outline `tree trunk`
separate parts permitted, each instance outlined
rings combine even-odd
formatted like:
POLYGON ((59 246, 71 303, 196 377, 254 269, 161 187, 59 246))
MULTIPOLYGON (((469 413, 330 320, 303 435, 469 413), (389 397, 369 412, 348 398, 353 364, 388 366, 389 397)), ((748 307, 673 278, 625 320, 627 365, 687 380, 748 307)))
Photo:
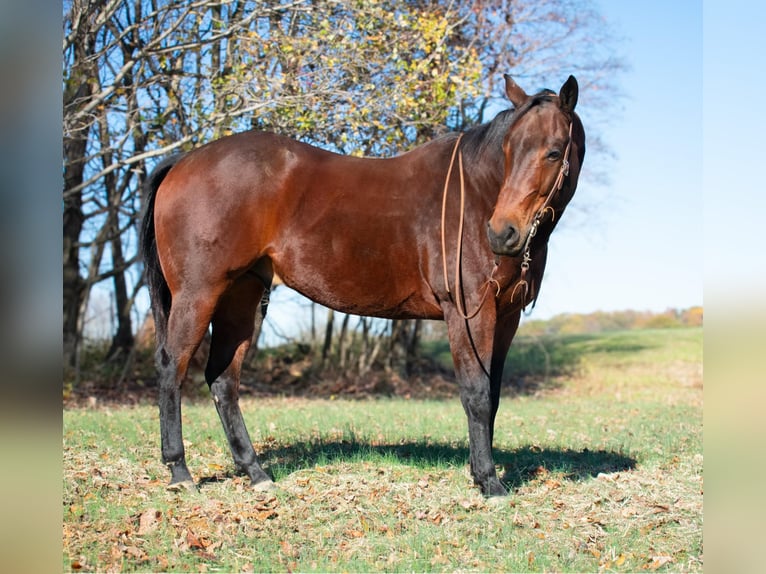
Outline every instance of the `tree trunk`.
POLYGON ((132 348, 134 343, 131 315, 132 301, 129 297, 125 277, 126 268, 123 253, 120 235, 114 235, 111 240, 112 261, 115 272, 113 278, 117 323, 117 329, 113 336, 111 345, 108 355, 110 357, 121 355, 127 356, 132 348))
POLYGON ((324 368, 331 349, 332 341, 333 328, 334 318, 334 312, 332 309, 328 309, 327 321, 325 333, 325 337, 323 346, 322 351, 322 357, 321 362, 322 368, 324 368))
MULTIPOLYGON (((86 282, 80 275, 79 241, 84 221, 81 191, 73 192, 68 191, 83 183, 86 150, 88 142, 88 126, 80 122, 69 133, 65 133, 63 144, 64 166, 63 237, 63 356, 65 368, 75 368, 80 335, 79 328, 79 316, 86 289, 86 282)), ((88 98, 93 90, 89 82, 84 81, 75 91, 64 94, 64 105, 71 104, 76 101, 88 98)))
POLYGON ((411 375, 415 369, 416 363, 419 357, 420 340, 422 325, 422 319, 416 319, 409 322, 410 326, 410 332, 407 341, 405 366, 407 375, 411 375))
POLYGON ((347 340, 348 336, 348 326, 350 319, 350 314, 345 314, 342 324, 338 342, 338 365, 341 370, 345 369, 347 358, 349 344, 347 340))

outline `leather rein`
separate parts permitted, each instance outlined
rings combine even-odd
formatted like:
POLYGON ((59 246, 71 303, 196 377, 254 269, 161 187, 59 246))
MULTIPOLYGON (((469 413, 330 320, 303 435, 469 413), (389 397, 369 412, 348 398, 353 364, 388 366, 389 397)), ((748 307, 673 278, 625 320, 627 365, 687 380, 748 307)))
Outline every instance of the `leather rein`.
MULTIPOLYGON (((441 238, 443 273, 447 293, 451 294, 448 274, 446 240, 446 208, 449 185, 456 155, 458 159, 458 169, 460 181, 460 204, 458 234, 455 263, 455 301, 458 312, 463 319, 468 320, 476 316, 484 305, 488 294, 490 285, 494 283, 496 290, 495 298, 499 296, 501 288, 494 276, 499 264, 496 258, 490 275, 484 283, 484 291, 477 307, 472 313, 467 313, 463 303, 464 295, 461 278, 461 262, 465 207, 465 188, 462 152, 459 148, 463 133, 458 135, 454 145, 444 185, 441 215, 441 238)), ((570 122, 568 132, 569 138, 563 156, 563 160, 556 179, 544 203, 535 215, 522 252, 521 275, 511 294, 512 303, 518 289, 522 290, 522 304, 524 309, 528 304, 529 284, 526 277, 531 261, 531 243, 546 213, 550 210, 552 221, 555 216, 555 212, 550 203, 554 195, 563 187, 564 179, 569 173, 569 159, 571 147, 573 122, 570 122)))

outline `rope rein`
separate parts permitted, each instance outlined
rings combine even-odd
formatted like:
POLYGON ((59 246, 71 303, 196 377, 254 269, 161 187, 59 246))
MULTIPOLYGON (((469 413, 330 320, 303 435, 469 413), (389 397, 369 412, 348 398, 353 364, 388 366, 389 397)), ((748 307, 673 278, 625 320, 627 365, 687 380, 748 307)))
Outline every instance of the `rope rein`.
MULTIPOLYGON (((476 309, 471 313, 466 312, 463 301, 464 297, 461 278, 461 260, 464 229, 465 201, 465 188, 462 152, 459 148, 463 133, 458 135, 454 145, 443 190, 441 217, 441 245, 444 283, 448 294, 451 294, 448 274, 446 240, 446 208, 449 185, 456 157, 457 155, 460 184, 460 203, 457 245, 455 260, 455 301, 458 312, 463 319, 468 320, 473 318, 479 313, 485 302, 492 283, 496 286, 495 298, 500 295, 501 288, 499 282, 493 277, 499 265, 496 259, 488 279, 483 283, 484 291, 476 309)), ((533 221, 522 252, 521 275, 511 294, 511 302, 513 302, 518 289, 523 289, 522 302, 524 309, 528 304, 529 284, 526 277, 531 261, 531 243, 545 214, 550 210, 552 222, 555 218, 555 211, 550 205, 552 198, 563 186, 564 179, 569 173, 569 159, 572 137, 572 122, 569 124, 569 138, 563 156, 562 164, 556 179, 543 205, 536 214, 533 221)))
POLYGON ((460 203, 458 237, 455 261, 455 301, 458 312, 463 319, 468 320, 476 316, 483 306, 489 291, 490 284, 494 283, 497 287, 496 298, 500 293, 500 285, 493 277, 498 266, 496 262, 490 275, 484 284, 485 288, 481 299, 476 309, 471 313, 467 313, 463 305, 463 294, 461 278, 461 260, 464 225, 465 197, 465 188, 462 150, 458 150, 463 134, 461 133, 456 140, 451 157, 443 192, 441 219, 441 236, 442 258, 444 279, 447 293, 451 293, 449 285, 446 249, 446 207, 449 184, 456 154, 458 158, 458 168, 460 180, 460 203))

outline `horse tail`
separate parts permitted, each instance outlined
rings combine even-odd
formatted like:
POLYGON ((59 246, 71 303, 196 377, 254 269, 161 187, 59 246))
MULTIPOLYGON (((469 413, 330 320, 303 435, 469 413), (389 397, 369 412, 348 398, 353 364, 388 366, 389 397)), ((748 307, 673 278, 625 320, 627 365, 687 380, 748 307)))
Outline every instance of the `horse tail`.
POLYGON ((149 291, 152 311, 155 323, 156 338, 158 353, 163 348, 166 340, 168 319, 171 306, 171 294, 166 280, 162 272, 157 251, 154 220, 154 209, 157 190, 171 168, 182 158, 184 154, 178 154, 167 158, 160 163, 148 177, 143 187, 144 212, 142 216, 140 235, 141 254, 143 259, 145 282, 149 291))

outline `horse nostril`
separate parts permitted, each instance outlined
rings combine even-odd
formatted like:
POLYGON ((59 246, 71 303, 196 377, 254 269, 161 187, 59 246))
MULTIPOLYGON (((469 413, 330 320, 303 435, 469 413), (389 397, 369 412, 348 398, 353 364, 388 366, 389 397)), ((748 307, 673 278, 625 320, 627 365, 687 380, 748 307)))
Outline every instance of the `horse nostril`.
POLYGON ((487 233, 490 243, 493 252, 498 255, 512 255, 516 254, 520 248, 521 235, 518 227, 513 224, 507 223, 498 231, 492 225, 488 225, 487 233))
POLYGON ((519 232, 515 226, 509 224, 506 230, 505 243, 509 245, 514 243, 518 240, 519 232))
POLYGON ((519 230, 514 224, 508 224, 500 231, 496 231, 489 222, 487 226, 488 235, 493 242, 497 244, 510 246, 517 242, 519 238, 519 230))

